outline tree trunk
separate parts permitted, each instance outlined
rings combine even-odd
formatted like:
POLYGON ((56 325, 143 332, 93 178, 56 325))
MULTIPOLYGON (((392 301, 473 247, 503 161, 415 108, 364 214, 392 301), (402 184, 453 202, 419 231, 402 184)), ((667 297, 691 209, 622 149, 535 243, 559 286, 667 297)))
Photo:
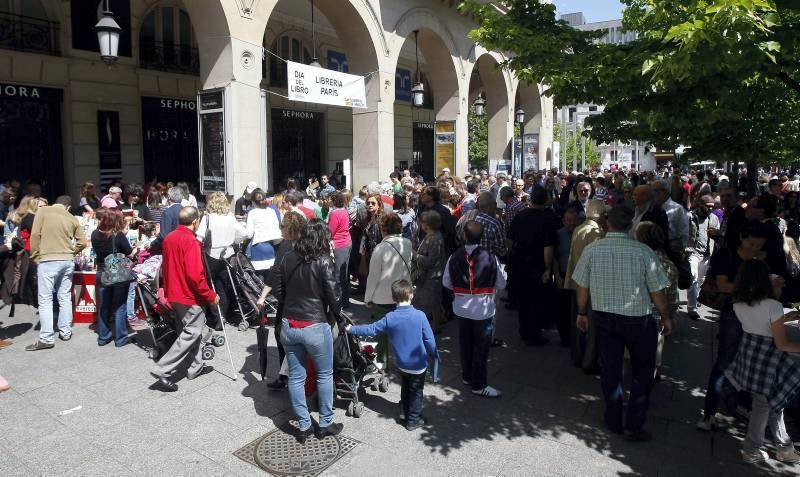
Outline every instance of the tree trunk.
POLYGON ((751 157, 746 161, 747 173, 746 190, 749 196, 752 197, 756 195, 757 188, 758 172, 758 159, 755 157, 751 157))

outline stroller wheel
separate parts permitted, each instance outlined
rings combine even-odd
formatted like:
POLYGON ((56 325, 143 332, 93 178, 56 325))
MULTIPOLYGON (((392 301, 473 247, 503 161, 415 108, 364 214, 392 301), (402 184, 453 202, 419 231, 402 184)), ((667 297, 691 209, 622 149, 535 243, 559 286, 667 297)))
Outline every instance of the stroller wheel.
POLYGON ((215 354, 215 349, 211 346, 205 346, 202 351, 202 355, 201 356, 203 360, 211 360, 214 358, 215 354))
POLYGON ((389 382, 387 378, 383 377, 382 379, 381 377, 378 387, 380 392, 384 393, 388 392, 389 386, 389 382))
POLYGON ((346 414, 348 417, 353 416, 354 416, 354 404, 351 400, 351 402, 349 402, 347 407, 346 414))
POLYGON ((159 350, 156 348, 152 348, 148 353, 150 359, 154 361, 157 361, 160 356, 159 350))
POLYGON ((379 385, 377 380, 373 380, 371 384, 370 383, 370 388, 373 392, 377 392, 379 389, 379 385))
POLYGON ((359 418, 363 415, 364 409, 364 404, 361 402, 356 402, 358 403, 354 403, 353 412, 353 416, 357 418, 359 418))
POLYGON ((221 347, 225 345, 225 337, 222 335, 213 335, 211 339, 211 343, 212 345, 217 347, 221 347))
POLYGON ((248 330, 249 328, 249 324, 246 319, 242 319, 242 320, 238 325, 238 330, 243 332, 248 330))

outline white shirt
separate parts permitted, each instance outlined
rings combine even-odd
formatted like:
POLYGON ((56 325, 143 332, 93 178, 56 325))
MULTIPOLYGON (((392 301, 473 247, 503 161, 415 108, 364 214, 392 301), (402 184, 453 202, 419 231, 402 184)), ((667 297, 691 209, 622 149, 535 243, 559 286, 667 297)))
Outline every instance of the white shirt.
POLYGON ((681 243, 685 246, 687 244, 689 236, 689 220, 687 211, 682 206, 675 202, 670 197, 662 205, 663 210, 666 212, 669 224, 669 240, 672 241, 680 239, 681 243))
POLYGON ((771 327, 772 323, 778 320, 784 315, 784 310, 782 304, 776 300, 769 298, 756 303, 751 306, 743 302, 734 303, 733 307, 734 311, 742 326, 743 331, 751 334, 770 337, 773 336, 771 327))
POLYGON ((412 252, 412 243, 400 235, 390 235, 385 237, 374 249, 370 259, 369 270, 368 274, 364 301, 384 305, 393 304, 391 286, 395 281, 403 279, 411 281, 410 271, 412 252))
POLYGON ((184 199, 180 202, 182 207, 191 206, 197 208, 197 200, 195 196, 191 194, 189 194, 189 198, 188 199, 184 199))
POLYGON ((277 240, 282 238, 278 217, 274 210, 268 207, 263 209, 257 208, 250 210, 247 215, 247 227, 248 237, 252 239, 252 243, 256 244, 268 241, 277 240))
POLYGON ((201 242, 205 239, 206 231, 210 224, 212 243, 209 253, 214 259, 228 258, 234 254, 232 245, 248 237, 248 231, 243 225, 239 223, 233 215, 223 215, 211 213, 201 220, 197 230, 196 235, 201 242))
MULTIPOLYGON (((463 318, 474 320, 482 320, 492 318, 495 314, 495 294, 487 295, 476 295, 458 294, 454 294, 453 311, 456 316, 463 318)), ((497 271, 495 289, 504 289, 506 285, 506 273, 495 256, 497 271)), ((449 289, 453 289, 451 278, 449 274, 449 267, 450 259, 449 257, 444 270, 442 285, 449 289)), ((466 245, 465 250, 469 255, 478 245, 466 245)))

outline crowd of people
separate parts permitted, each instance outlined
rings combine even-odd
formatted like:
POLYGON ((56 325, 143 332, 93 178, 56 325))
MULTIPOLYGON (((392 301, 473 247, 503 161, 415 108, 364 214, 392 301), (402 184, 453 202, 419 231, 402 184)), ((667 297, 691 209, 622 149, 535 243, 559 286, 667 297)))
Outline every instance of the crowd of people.
MULTIPOLYGON (((783 312, 800 298, 800 175, 772 171, 756 177, 756 191, 748 185, 747 171, 676 170, 588 172, 527 171, 521 178, 475 170, 460 177, 445 169, 431 182, 405 169, 353 191, 338 187, 325 176, 310 179, 305 189, 290 178, 282 191, 270 194, 252 181, 235 200, 219 191, 197 199, 185 184, 114 185, 99 199, 94 184, 85 184, 76 207, 69 196, 60 196, 52 206, 31 186, 20 200, 18 183, 0 186, 0 205, 6 241, 1 251, 3 277, 0 297, 6 303, 39 306, 41 327, 38 341, 25 349, 42 351, 71 338, 71 278, 75 257, 90 241, 99 273, 110 275, 108 256, 161 255, 166 297, 181 320, 181 337, 151 372, 166 391, 178 389, 172 377, 186 355, 195 356, 187 374, 190 380, 210 371, 200 358, 198 343, 206 325, 218 329, 235 314, 232 284, 224 262, 242 248, 266 284, 258 304, 272 295, 279 304, 275 326, 280 358, 286 370, 267 386, 274 390, 287 389, 299 423, 298 441, 304 442, 313 432, 319 438, 341 432, 341 424, 334 423, 332 370, 335 330, 349 327, 341 316, 356 296, 371 310, 371 324, 349 328, 356 335, 379 335, 379 366, 388 371, 390 349, 402 383, 400 421, 410 430, 425 424, 421 399, 426 375, 438 355, 435 338, 450 322, 456 322, 462 381, 475 396, 499 399, 503 392, 488 382, 487 363, 491 348, 508 346, 502 336, 495 336, 497 307, 516 311, 520 338, 531 347, 547 346, 553 328, 574 363, 588 374, 600 374, 607 428, 635 442, 652 439, 645 426, 651 388, 660 377, 663 352, 670 352, 664 337, 681 328, 678 317, 699 321, 702 306, 719 310, 719 343, 698 428, 708 432, 717 427, 720 402, 735 393, 738 404, 752 407, 742 458, 751 464, 768 458, 762 449, 765 428, 769 425, 778 448, 775 459, 792 464, 800 460, 785 430, 783 414, 800 389, 800 370, 788 353, 800 352, 800 345, 787 338, 784 323, 800 319, 800 312, 783 312), (310 418, 304 390, 308 357, 313 362, 319 402, 319 423, 310 418), (630 359, 632 384, 624 417, 622 383, 626 349, 630 359), (98 226, 87 238, 74 215, 95 217, 98 226), (680 311, 679 290, 687 290, 687 311, 680 311), (130 229, 138 230, 138 240, 130 240, 130 229)), ((110 280, 98 282, 98 344, 127 345, 128 331, 145 325, 137 318, 132 283, 110 280)))

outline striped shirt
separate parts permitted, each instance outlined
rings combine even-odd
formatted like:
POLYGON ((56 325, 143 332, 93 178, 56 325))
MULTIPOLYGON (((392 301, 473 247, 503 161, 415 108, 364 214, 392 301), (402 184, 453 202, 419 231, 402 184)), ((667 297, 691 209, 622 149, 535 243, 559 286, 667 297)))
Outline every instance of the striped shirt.
POLYGON ((571 277, 578 286, 589 289, 591 297, 591 306, 593 310, 627 316, 641 316, 650 315, 652 311, 650 293, 663 290, 669 286, 670 282, 664 271, 656 254, 647 246, 630 238, 623 232, 609 232, 605 237, 586 247, 571 277))

